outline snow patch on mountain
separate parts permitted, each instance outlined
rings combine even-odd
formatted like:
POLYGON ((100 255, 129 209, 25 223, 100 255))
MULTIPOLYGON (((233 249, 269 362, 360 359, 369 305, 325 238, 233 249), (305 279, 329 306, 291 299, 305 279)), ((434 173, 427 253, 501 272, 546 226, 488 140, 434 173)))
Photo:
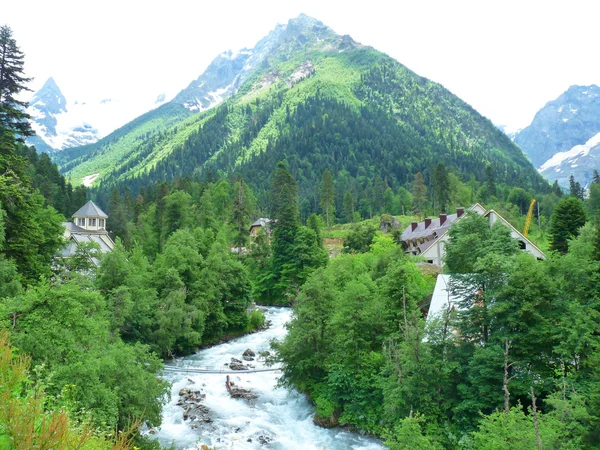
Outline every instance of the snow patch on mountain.
POLYGON ((588 155, 591 149, 599 144, 600 144, 600 132, 587 141, 585 144, 575 146, 571 149, 567 151, 557 153, 554 155, 539 168, 539 172, 544 172, 553 168, 558 172, 562 171, 560 165, 567 164, 571 164, 571 168, 577 167, 576 161, 580 158, 588 155))
POLYGON ((104 98, 97 100, 79 99, 69 104, 54 81, 51 77, 39 91, 35 93, 30 102, 27 111, 31 117, 31 126, 36 135, 54 151, 93 143, 142 114, 165 103, 167 99, 164 93, 154 99, 150 96, 146 99, 122 99, 104 98))

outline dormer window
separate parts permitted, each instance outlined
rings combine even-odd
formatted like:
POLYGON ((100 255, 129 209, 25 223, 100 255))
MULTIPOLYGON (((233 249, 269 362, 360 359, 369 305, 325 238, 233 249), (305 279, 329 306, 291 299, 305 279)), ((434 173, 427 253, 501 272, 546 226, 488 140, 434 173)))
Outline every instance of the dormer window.
POLYGON ((89 218, 88 221, 88 225, 91 226, 95 227, 96 225, 96 218, 89 218))
POLYGON ((85 218, 77 218, 77 225, 81 227, 85 227, 85 218))
POLYGON ((104 228, 105 226, 105 220, 101 218, 99 219, 98 220, 98 225, 100 228, 104 228))

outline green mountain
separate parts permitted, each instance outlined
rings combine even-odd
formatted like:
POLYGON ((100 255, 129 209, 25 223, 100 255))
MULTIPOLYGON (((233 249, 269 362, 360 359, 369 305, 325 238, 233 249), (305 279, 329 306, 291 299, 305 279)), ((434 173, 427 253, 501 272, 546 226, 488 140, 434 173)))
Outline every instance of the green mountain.
POLYGON ((338 35, 317 20, 303 15, 279 26, 253 48, 234 54, 227 52, 219 56, 201 77, 169 103, 141 117, 91 146, 62 152, 58 163, 76 181, 93 174, 100 174, 94 185, 102 199, 115 185, 136 192, 145 186, 177 177, 241 173, 265 202, 270 175, 278 161, 285 160, 299 183, 301 196, 316 203, 316 190, 324 170, 328 169, 350 189, 364 189, 378 177, 394 189, 408 185, 420 170, 428 181, 440 161, 466 181, 472 176, 485 181, 487 165, 492 165, 496 182, 538 190, 545 190, 547 185, 518 147, 489 121, 460 99, 438 84, 419 76, 385 54, 355 42, 351 37, 338 35))

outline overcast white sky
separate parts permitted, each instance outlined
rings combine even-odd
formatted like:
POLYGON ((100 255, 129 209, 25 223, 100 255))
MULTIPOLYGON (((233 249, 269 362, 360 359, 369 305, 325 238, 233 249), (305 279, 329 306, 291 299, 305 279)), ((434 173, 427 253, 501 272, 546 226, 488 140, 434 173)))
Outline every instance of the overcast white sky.
POLYGON ((162 92, 173 95, 199 76, 214 57, 226 50, 252 46, 278 23, 284 23, 303 12, 322 21, 338 33, 351 35, 355 40, 387 53, 417 73, 445 86, 495 123, 518 127, 528 126, 537 110, 573 85, 600 84, 600 63, 597 32, 600 4, 592 0, 547 1, 481 0, 346 1, 306 0, 302 1, 228 0, 209 2, 198 0, 139 1, 135 0, 22 0, 16 1, 0 0, 0 23, 10 26, 19 46, 26 53, 26 73, 36 78, 31 87, 36 90, 52 75, 69 101, 134 96, 155 97, 162 92))

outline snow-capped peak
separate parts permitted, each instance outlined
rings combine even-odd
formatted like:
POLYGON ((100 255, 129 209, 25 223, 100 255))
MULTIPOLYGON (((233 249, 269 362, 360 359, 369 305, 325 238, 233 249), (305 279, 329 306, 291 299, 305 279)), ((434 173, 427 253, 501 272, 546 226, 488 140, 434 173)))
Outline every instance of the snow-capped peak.
POLYGON ((600 143, 600 132, 591 138, 584 144, 575 146, 567 151, 557 153, 554 155, 539 168, 539 172, 543 172, 551 168, 558 168, 565 162, 571 162, 575 164, 575 160, 583 156, 588 155, 591 149, 600 143))

